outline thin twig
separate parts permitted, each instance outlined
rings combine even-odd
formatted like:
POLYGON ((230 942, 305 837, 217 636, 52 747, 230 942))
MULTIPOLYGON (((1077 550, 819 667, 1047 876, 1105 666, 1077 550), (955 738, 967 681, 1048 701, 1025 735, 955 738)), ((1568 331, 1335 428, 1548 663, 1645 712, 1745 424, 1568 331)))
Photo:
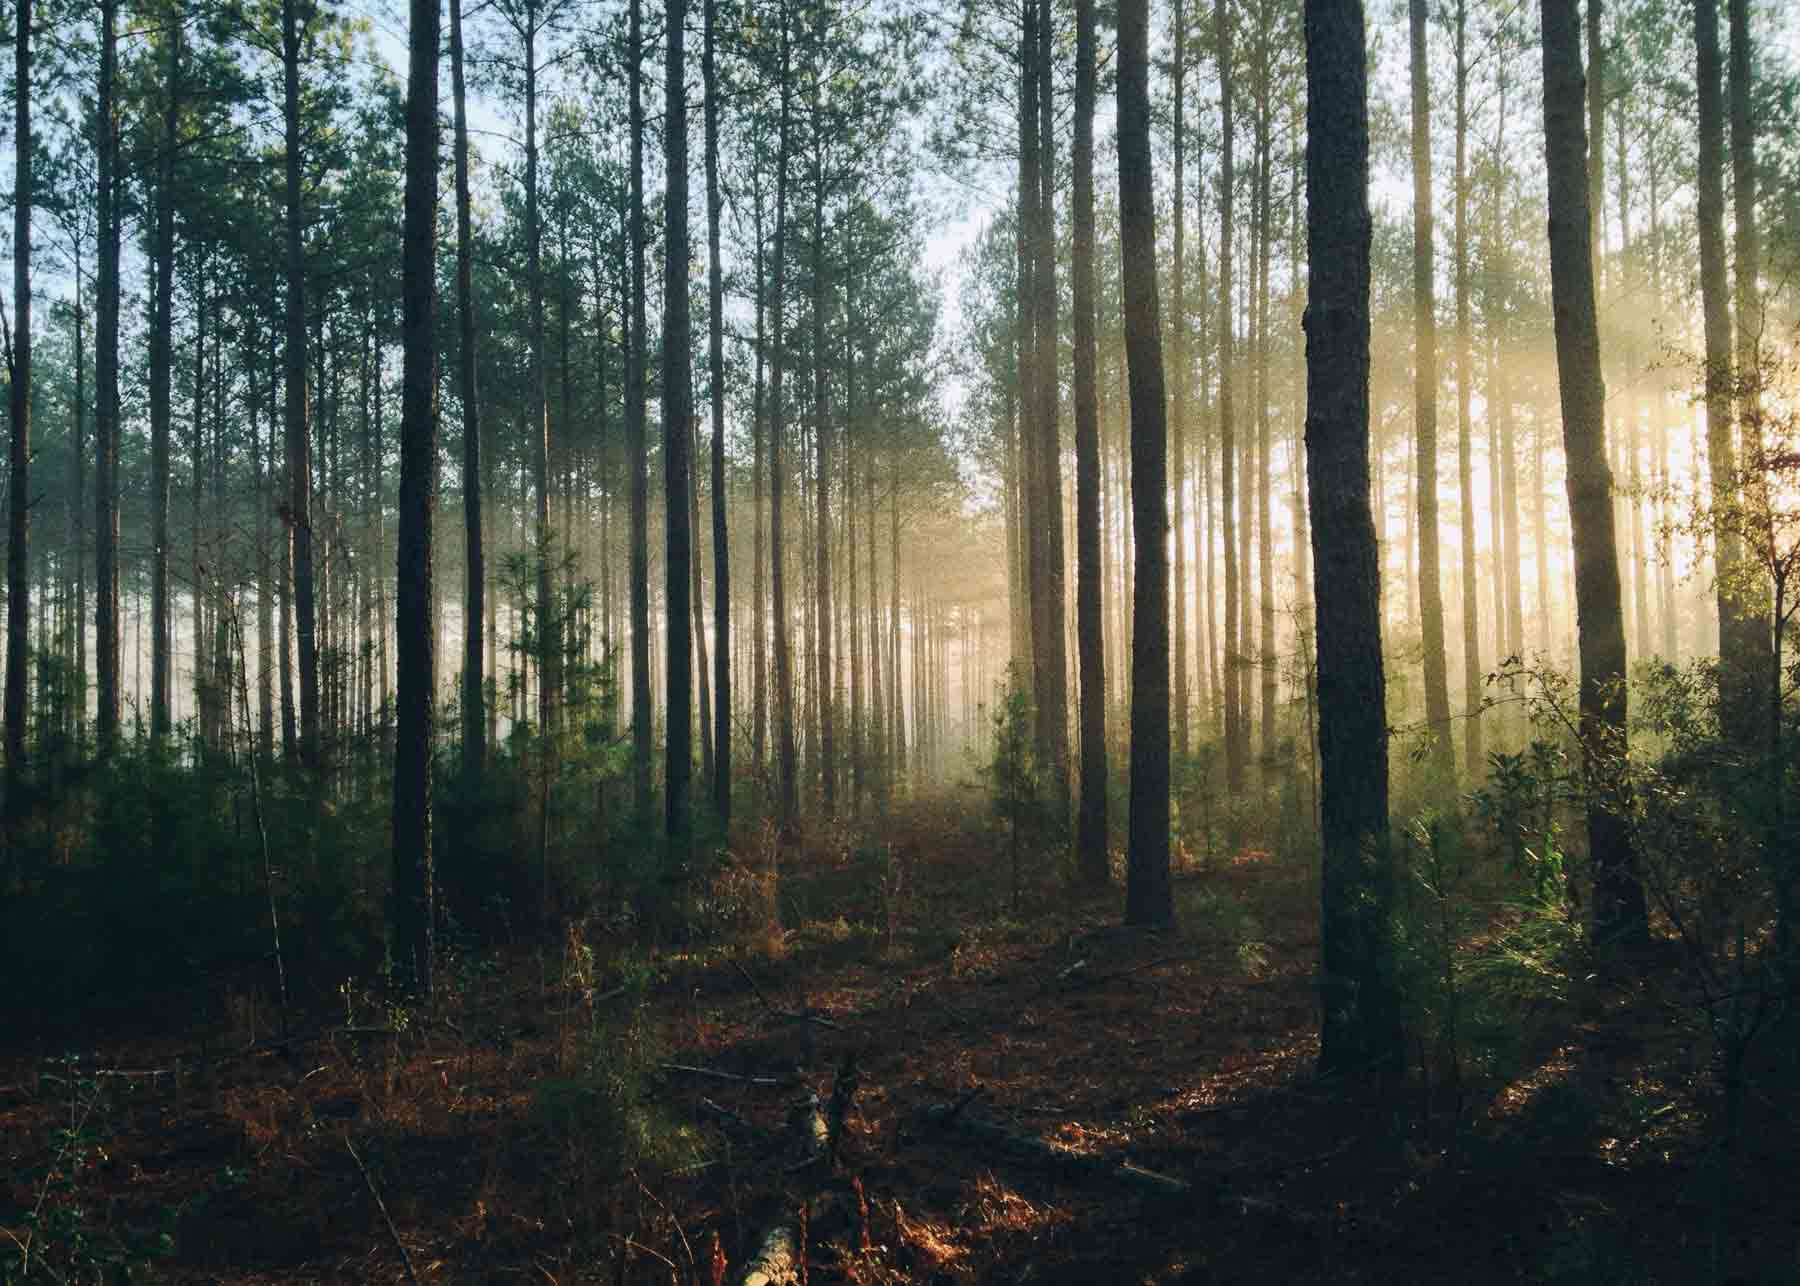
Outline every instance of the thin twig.
POLYGON ((358 1168, 377 1208, 384 1220, 392 1241, 401 1258, 406 1279, 413 1286, 419 1286, 410 1255, 400 1236, 393 1220, 371 1174, 351 1142, 347 1131, 343 1139, 347 1149, 358 1168))

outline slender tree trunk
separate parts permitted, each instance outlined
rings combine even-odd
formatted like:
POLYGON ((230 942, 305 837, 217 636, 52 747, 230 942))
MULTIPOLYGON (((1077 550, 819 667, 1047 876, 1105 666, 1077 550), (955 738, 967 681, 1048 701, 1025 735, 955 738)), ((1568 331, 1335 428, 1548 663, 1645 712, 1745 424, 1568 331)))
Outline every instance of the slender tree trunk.
POLYGON ((1725 126, 1717 0, 1694 0, 1698 126, 1697 215, 1705 355, 1705 396, 1708 461, 1714 522, 1715 593, 1719 625, 1720 718, 1727 737, 1744 745, 1757 744, 1755 714, 1759 707, 1754 680, 1758 627, 1744 595, 1742 546, 1729 517, 1740 495, 1732 412, 1732 333, 1725 263, 1723 170, 1725 126))
POLYGON ((1171 62, 1173 182, 1173 259, 1170 351, 1174 366, 1169 426, 1174 478, 1173 493, 1173 669, 1174 747, 1185 757, 1191 746, 1189 722, 1185 489, 1188 376, 1186 281, 1185 134, 1187 25, 1184 0, 1173 0, 1173 48, 1171 62))
POLYGON ((1451 735, 1439 545, 1437 478, 1437 393, 1434 226, 1429 121, 1429 80, 1425 0, 1409 0, 1411 43, 1410 77, 1412 122, 1414 339, 1415 353, 1414 376, 1418 584, 1424 649, 1423 672, 1426 713, 1433 766, 1449 780, 1455 773, 1455 753, 1451 735))
POLYGON ((645 122, 642 101, 642 63, 641 0, 631 0, 629 13, 630 151, 629 239, 631 244, 631 343, 625 370, 627 451, 630 458, 630 588, 632 722, 634 805, 640 828, 650 826, 652 810, 652 709, 650 649, 648 518, 648 467, 645 393, 647 344, 645 292, 644 168, 643 157, 645 122))
POLYGON ((118 496, 119 390, 118 384, 120 223, 116 179, 119 132, 115 95, 117 67, 117 0, 100 0, 101 49, 97 96, 97 238, 95 490, 96 516, 95 658, 97 697, 96 726, 98 756, 106 759, 116 746, 120 719, 120 668, 121 638, 118 581, 119 511, 118 496))
POLYGON ((836 691, 832 631, 833 618, 829 526, 830 457, 829 390, 826 324, 829 301, 824 218, 826 196, 821 95, 829 5, 817 2, 814 63, 811 92, 811 121, 813 164, 812 253, 812 333, 814 392, 814 443, 816 455, 815 622, 818 721, 823 811, 828 818, 835 815, 838 771, 836 747, 836 691))
POLYGON ((761 168, 750 176, 754 191, 755 261, 756 276, 753 411, 752 415, 753 471, 752 668, 753 703, 752 722, 752 771, 760 777, 767 767, 768 681, 768 637, 764 508, 764 497, 766 473, 765 442, 767 407, 765 384, 765 318, 767 313, 765 240, 763 233, 763 197, 761 168))
POLYGON ((723 289, 720 230, 723 203, 718 174, 720 104, 716 65, 716 0, 704 0, 703 73, 705 100, 705 155, 707 203, 709 324, 708 353, 712 429, 711 450, 711 485, 714 570, 714 632, 715 636, 713 809, 721 828, 728 827, 731 818, 732 698, 729 555, 725 442, 725 397, 723 343, 723 289))
POLYGON ((1231 0, 1215 0, 1215 38, 1219 68, 1221 125, 1220 163, 1219 344, 1218 424, 1221 467, 1220 506, 1222 520, 1224 619, 1223 661, 1225 693, 1224 732, 1227 791, 1235 796, 1244 790, 1248 743, 1247 713, 1243 703, 1243 659, 1240 649, 1238 602, 1240 594, 1236 510, 1237 501, 1234 384, 1235 379, 1233 253, 1235 190, 1231 0))
POLYGON ((1261 745, 1265 763, 1272 765, 1277 747, 1278 664, 1276 641, 1276 602, 1273 548, 1270 395, 1270 311, 1272 242, 1275 232, 1271 184, 1273 123, 1270 75, 1271 17, 1268 0, 1261 0, 1258 13, 1256 135, 1257 224, 1259 229, 1257 259, 1255 374, 1256 381, 1257 529, 1259 605, 1259 660, 1261 696, 1261 745))
POLYGON ((307 771, 316 773, 320 765, 320 702, 311 509, 311 452, 307 374, 306 298, 300 104, 300 68, 302 37, 297 0, 282 0, 284 90, 286 282, 285 327, 286 342, 285 429, 289 496, 287 520, 291 528, 293 603, 297 640, 299 681, 299 752, 307 771))
MULTIPOLYGON (((1096 101, 1096 18, 1094 0, 1077 0, 1075 112, 1073 153, 1072 272, 1074 344, 1073 365, 1076 456, 1077 631, 1079 660, 1080 790, 1077 830, 1077 866, 1084 879, 1098 886, 1109 878, 1105 725, 1106 686, 1103 630, 1096 338, 1093 129, 1096 101)), ((1137 177, 1148 187, 1148 169, 1137 177)), ((1140 22, 1145 1, 1139 0, 1140 22)))
MULTIPOLYGON (((471 787, 480 781, 486 754, 486 726, 483 642, 484 597, 486 593, 482 519, 481 421, 477 372, 477 334, 472 285, 473 249, 462 13, 462 0, 449 0, 450 52, 452 74, 456 221, 456 285, 460 349, 458 375, 463 427, 461 482, 463 503, 465 564, 462 702, 462 768, 471 787)), ((604 381, 598 393, 604 403, 604 381)))
POLYGON ((393 916, 397 988, 404 994, 420 997, 431 995, 434 937, 430 759, 432 746, 435 640, 430 610, 433 574, 433 526, 437 440, 436 253, 437 247, 439 27, 439 0, 411 0, 410 8, 402 278, 403 392, 396 576, 397 709, 393 804, 393 916))
MULTIPOLYGON (((171 640, 169 561, 170 448, 172 365, 172 306, 174 267, 174 161, 178 143, 182 9, 176 4, 168 14, 163 110, 154 207, 152 312, 150 325, 151 515, 151 673, 150 728, 153 740, 165 741, 171 728, 171 640)), ((200 624, 197 609, 195 626, 197 638, 200 624)), ((203 681, 196 667, 196 683, 203 681)), ((196 487, 198 482, 196 436, 196 487)))
POLYGON ((1053 59, 1054 32, 1051 0, 1037 0, 1034 61, 1037 82, 1039 197, 1034 207, 1032 302, 1034 310, 1034 402, 1029 438, 1038 460, 1032 524, 1043 534, 1041 573, 1033 582, 1035 692, 1038 740, 1050 791, 1050 805, 1066 825, 1070 792, 1065 614, 1065 562, 1060 439, 1058 428, 1059 382, 1055 226, 1053 59))
POLYGON ((1390 968, 1388 918, 1394 890, 1386 849, 1388 770, 1377 548, 1369 495, 1370 245, 1366 48, 1361 0, 1305 0, 1309 297, 1307 316, 1307 463, 1312 522, 1321 780, 1321 1071, 1380 1082, 1398 1071, 1405 1048, 1390 968))
POLYGON ((1596 937, 1621 942, 1645 936, 1646 908, 1625 821, 1613 789, 1602 784, 1626 749, 1626 656, 1609 472, 1604 440, 1604 398, 1589 230, 1581 112, 1582 78, 1574 0, 1542 0, 1544 100, 1554 318, 1576 584, 1581 730, 1591 784, 1587 809, 1590 854, 1594 872, 1593 918, 1596 937))
POLYGON ((1132 660, 1129 842, 1126 923, 1158 926, 1174 920, 1169 870, 1170 801, 1167 426, 1156 270, 1155 211, 1150 126, 1147 0, 1124 0, 1119 9, 1119 75, 1117 100, 1120 221, 1127 348, 1131 382, 1132 506, 1137 564, 1132 660))
POLYGON ((1456 0, 1454 15, 1455 65, 1455 154, 1453 246, 1455 291, 1457 368, 1459 527, 1463 624, 1464 716, 1464 765, 1471 779, 1480 779, 1484 762, 1481 716, 1483 673, 1480 645, 1475 503, 1472 473, 1472 398, 1474 367, 1469 279, 1468 64, 1466 48, 1467 0, 1456 0))
POLYGON ((672 871, 685 872, 690 832, 690 785, 692 770, 693 650, 690 590, 691 532, 688 519, 692 393, 691 386, 691 327, 688 281, 689 258, 687 102, 685 80, 685 0, 666 0, 665 161, 665 282, 663 329, 664 370, 662 402, 666 529, 665 594, 669 637, 666 656, 667 724, 665 732, 665 828, 672 871))
POLYGON ((786 591, 782 502, 785 488, 782 460, 785 413, 783 387, 787 356, 785 350, 785 300, 791 61, 787 0, 780 0, 781 63, 776 178, 776 200, 773 277, 771 293, 771 330, 774 344, 770 376, 770 532, 771 608, 774 618, 774 660, 775 716, 778 763, 777 815, 782 832, 791 836, 798 819, 798 768, 794 721, 794 691, 789 633, 790 623, 786 591))
POLYGON ((32 246, 33 174, 31 66, 31 38, 34 25, 30 0, 18 0, 15 25, 14 220, 14 326, 10 348, 9 392, 10 400, 7 590, 7 650, 4 703, 6 809, 9 833, 20 815, 26 762, 25 734, 28 711, 28 633, 30 622, 30 587, 28 553, 30 432, 32 381, 32 246))

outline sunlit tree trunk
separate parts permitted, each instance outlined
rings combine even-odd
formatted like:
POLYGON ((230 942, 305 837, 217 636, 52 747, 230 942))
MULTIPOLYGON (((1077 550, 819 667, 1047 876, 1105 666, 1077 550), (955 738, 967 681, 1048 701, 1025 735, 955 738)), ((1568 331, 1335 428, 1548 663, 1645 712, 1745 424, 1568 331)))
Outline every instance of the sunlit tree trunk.
POLYGON ((306 292, 304 242, 302 130, 300 115, 300 63, 303 40, 297 0, 282 0, 284 97, 286 302, 285 307, 285 434, 289 495, 287 521, 291 530, 291 565, 293 609, 298 657, 299 754, 304 767, 316 774, 320 764, 320 700, 311 507, 311 451, 307 359, 306 292))
POLYGON ((1430 99, 1425 0, 1409 0, 1410 33, 1411 151, 1413 178, 1414 393, 1415 501, 1420 619, 1423 635, 1423 681, 1432 763, 1448 779, 1455 772, 1455 756, 1451 735, 1439 545, 1437 478, 1437 386, 1434 225, 1429 121, 1430 99))
POLYGON ((723 202, 718 173, 720 106, 716 58, 716 0, 704 0, 703 73, 705 100, 705 157, 707 192, 708 276, 709 321, 708 352, 712 430, 711 448, 715 642, 713 811, 721 827, 728 826, 731 818, 732 752, 732 673, 731 669, 728 492, 725 456, 725 385, 723 349, 723 286, 720 233, 723 202))
POLYGON ((1174 368, 1169 429, 1173 462, 1173 664, 1174 746, 1184 756, 1190 748, 1188 673, 1185 512, 1186 436, 1188 382, 1185 239, 1185 136, 1187 25, 1183 0, 1174 0, 1171 66, 1173 179, 1172 320, 1170 347, 1174 368))
POLYGON ((1604 422, 1604 399, 1587 200, 1581 66, 1574 0, 1542 0, 1545 136, 1554 321, 1572 539, 1575 561, 1578 647, 1580 667, 1580 727, 1590 779, 1586 821, 1595 882, 1591 910, 1596 937, 1619 943, 1644 938, 1647 908, 1619 799, 1607 781, 1627 749, 1626 652, 1604 422))
POLYGON ((1747 597, 1741 544, 1727 516, 1740 497, 1732 408, 1733 378, 1731 321, 1725 262, 1723 170, 1725 159, 1725 115, 1717 0, 1694 0, 1698 120, 1697 216, 1705 356, 1705 398, 1711 501, 1715 514, 1715 589, 1719 626, 1720 718, 1726 736, 1747 745, 1756 741, 1756 712, 1760 707, 1755 680, 1762 633, 1747 597))

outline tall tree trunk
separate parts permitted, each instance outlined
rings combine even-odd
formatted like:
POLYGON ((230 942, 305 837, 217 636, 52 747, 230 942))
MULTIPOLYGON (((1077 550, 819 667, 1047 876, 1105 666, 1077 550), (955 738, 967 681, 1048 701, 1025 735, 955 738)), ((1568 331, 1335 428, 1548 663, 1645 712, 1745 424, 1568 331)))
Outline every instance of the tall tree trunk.
MULTIPOLYGON (((1469 279, 1468 66, 1466 46, 1467 0, 1456 0, 1454 15, 1455 70, 1455 152, 1453 245, 1456 319, 1458 426, 1457 452, 1463 624, 1464 716, 1464 765, 1471 779, 1481 779, 1484 761, 1481 716, 1483 673, 1480 645, 1475 503, 1472 473, 1472 399, 1474 367, 1469 279)), ((1497 548, 1493 554, 1496 576, 1501 572, 1497 548)))
POLYGON ((1434 767, 1449 781, 1455 773, 1455 753, 1451 734, 1439 544, 1437 477, 1437 381, 1433 209, 1429 119, 1430 99, 1425 0, 1409 0, 1410 33, 1411 149, 1413 176, 1413 258, 1415 367, 1414 371, 1417 551, 1426 715, 1434 767))
POLYGON ((97 180, 97 298, 95 302, 94 377, 94 605, 95 739, 102 759, 119 743, 119 399, 119 189, 115 172, 119 163, 119 109, 114 97, 119 68, 119 0, 101 0, 101 72, 95 100, 95 176, 97 180))
POLYGON ((1256 198, 1258 233, 1255 306, 1257 514, 1261 744, 1265 762, 1272 765, 1277 745, 1278 664, 1276 646, 1276 609, 1271 502, 1272 486, 1269 365, 1272 242, 1275 232, 1271 185, 1273 124, 1270 73, 1271 17, 1268 0, 1260 0, 1258 16, 1256 103, 1256 198))
POLYGON ((1388 822, 1388 745, 1381 639, 1379 569, 1369 490, 1370 246, 1366 48, 1361 0, 1305 0, 1309 302, 1305 320, 1307 351, 1307 471, 1312 514, 1321 780, 1321 1070, 1375 1082, 1397 1073, 1405 1050, 1391 968, 1388 923, 1394 888, 1385 839, 1388 822))
POLYGON ((403 390, 396 574, 397 715, 393 789, 393 918, 396 985, 402 994, 423 998, 432 992, 433 908, 431 757, 435 679, 435 641, 430 612, 433 571, 433 520, 438 426, 436 312, 439 36, 439 0, 411 0, 402 261, 403 390))
POLYGON ((1132 658, 1129 842, 1126 923, 1159 926, 1174 920, 1169 870, 1170 800, 1167 425, 1156 269, 1155 212, 1150 127, 1147 0, 1124 0, 1119 9, 1119 76, 1117 96, 1120 223, 1127 348, 1131 385, 1131 487, 1137 566, 1132 658))
POLYGON ((773 346, 770 377, 769 422, 771 611, 774 617, 773 659, 778 770, 777 814, 782 833, 791 835, 798 819, 798 768, 794 721, 794 691, 789 633, 790 621, 786 590, 782 501, 785 489, 782 456, 785 416, 783 388, 787 359, 785 348, 785 310, 787 215, 791 90, 791 48, 787 0, 780 0, 781 60, 776 178, 776 199, 773 276, 770 305, 773 346))
POLYGON ((629 216, 631 295, 630 346, 625 370, 627 451, 630 459, 629 574, 634 805, 640 829, 652 824, 652 709, 650 647, 648 517, 648 468, 646 411, 647 331, 645 293, 644 165, 643 158, 645 123, 642 99, 642 61, 641 0, 630 0, 629 19, 630 142, 631 162, 629 216))
POLYGON ((1040 574, 1033 581, 1035 695, 1037 707, 1037 736, 1050 791, 1049 804, 1066 825, 1070 794, 1065 616, 1065 561, 1061 458, 1058 419, 1059 398, 1055 220, 1053 64, 1054 30, 1051 0, 1036 0, 1038 11, 1034 65, 1038 84, 1037 107, 1039 196, 1034 208, 1032 288, 1035 396, 1029 436, 1039 460, 1032 523, 1042 534, 1043 547, 1040 574))
POLYGON ((7 650, 4 703, 6 813, 9 833, 20 815, 25 767, 25 733, 27 718, 28 643, 30 590, 28 554, 30 428, 32 383, 31 220, 34 199, 31 94, 31 39, 33 23, 30 0, 18 0, 15 27, 15 164, 13 256, 15 325, 10 348, 10 405, 7 590, 7 650))
MULTIPOLYGON (((151 429, 151 610, 152 614, 150 727, 152 738, 160 742, 167 738, 171 727, 171 633, 169 575, 170 444, 172 367, 172 307, 174 264, 174 181, 180 102, 182 7, 175 4, 168 14, 164 95, 154 211, 149 390, 151 429)), ((198 425, 196 421, 195 486, 198 482, 198 425)), ((195 627, 197 640, 201 621, 196 610, 195 627)), ((196 666, 196 684, 204 680, 196 666)))
POLYGON ((813 164, 812 248, 812 333, 814 392, 814 443, 816 455, 816 537, 814 542, 816 565, 816 637, 817 699, 823 811, 828 818, 835 814, 838 771, 836 747, 836 690, 832 643, 833 618, 828 504, 830 484, 827 329, 826 318, 829 301, 824 222, 825 186, 822 86, 829 4, 816 2, 815 48, 811 92, 811 121, 813 164))
POLYGON ((1586 108, 1588 113, 1587 194, 1589 206, 1589 236, 1594 265, 1595 290, 1598 295, 1603 267, 1604 233, 1603 215, 1604 195, 1604 165, 1603 132, 1606 85, 1606 55, 1603 33, 1603 0, 1584 0, 1587 41, 1586 108))
POLYGON ((1244 791, 1248 743, 1247 713, 1243 702, 1244 668, 1240 645, 1238 603, 1240 597, 1236 507, 1237 503, 1234 385, 1235 374, 1233 252, 1235 191, 1231 0, 1214 0, 1215 39, 1219 69, 1221 125, 1220 164, 1220 243, 1218 277, 1219 315, 1219 388, 1217 397, 1221 472, 1219 505, 1222 517, 1224 620, 1223 661, 1225 692, 1224 731, 1227 792, 1236 795, 1244 791))
POLYGON ((1720 718, 1726 736, 1744 745, 1756 745, 1757 688, 1754 681, 1760 630, 1744 595, 1743 551, 1730 516, 1741 497, 1732 416, 1733 377, 1731 319, 1725 264, 1723 171, 1725 126, 1717 0, 1694 0, 1698 113, 1697 210, 1705 356, 1705 396, 1708 462, 1714 520, 1715 592, 1719 625, 1720 718))
POLYGON ((299 752, 307 771, 316 773, 320 765, 320 701, 315 608, 311 506, 311 457, 307 364, 306 299, 299 73, 303 38, 296 0, 282 0, 284 94, 286 299, 285 304, 285 435, 289 494, 287 519, 292 533, 292 578, 299 675, 299 752))
POLYGON ((1185 94, 1187 39, 1186 13, 1183 0, 1174 0, 1171 66, 1173 181, 1173 254, 1170 352, 1173 363, 1169 432, 1173 467, 1173 672, 1174 748, 1185 757, 1191 746, 1189 719, 1185 480, 1188 377, 1185 217, 1185 94))
POLYGON ((665 590, 668 636, 666 656, 667 722, 665 732, 665 828, 672 871, 685 872, 690 826, 689 796, 692 770, 693 652, 690 587, 691 535, 688 518, 691 417, 691 326, 688 281, 689 258, 687 102, 685 80, 685 0, 666 0, 665 147, 665 280, 663 331, 664 363, 662 401, 666 531, 665 590))
POLYGON ((729 553, 725 448, 725 398, 723 344, 723 286, 720 235, 722 200, 718 172, 720 105, 716 63, 716 0, 703 0, 703 75, 705 99, 704 140, 707 193, 708 280, 709 317, 708 354, 712 430, 711 447, 711 485, 714 570, 714 633, 715 637, 713 809, 721 828, 728 827, 731 817, 731 745, 732 677, 731 673, 729 553))
POLYGON ((542 260, 542 221, 538 188, 539 150, 536 131, 539 93, 536 40, 541 9, 538 0, 526 0, 519 34, 523 48, 525 103, 525 224, 528 302, 528 349, 527 428, 535 501, 533 540, 535 544, 539 732, 549 737, 557 720, 560 689, 561 630, 554 603, 552 565, 555 560, 550 522, 550 439, 545 351, 545 311, 542 260))
MULTIPOLYGON (((1109 876, 1105 728, 1106 687, 1103 629, 1096 335, 1093 128, 1096 103, 1096 18, 1094 0, 1077 0, 1072 203, 1073 381, 1076 459, 1077 628, 1079 670, 1080 790, 1077 826, 1077 867, 1085 881, 1104 885, 1109 876)), ((1147 170, 1139 178, 1148 185, 1147 170)))
POLYGON ((1554 319, 1575 577, 1580 678, 1580 725, 1590 782, 1587 811, 1590 856, 1594 872, 1592 914, 1596 937, 1618 942, 1642 939, 1646 932, 1646 905, 1619 800, 1605 781, 1626 751, 1626 653, 1604 422, 1604 399, 1587 203, 1581 69, 1574 0, 1542 0, 1545 134, 1554 319))
MULTIPOLYGON (((473 253, 462 11, 462 0, 449 0, 450 46, 453 98, 453 141, 457 239, 456 254, 456 284, 459 338, 458 388, 463 424, 461 483, 463 502, 465 567, 462 702, 462 768, 470 787, 479 782, 486 755, 486 726, 483 642, 484 597, 486 593, 482 519, 481 421, 477 372, 477 336, 472 283, 473 253)), ((604 381, 598 393, 604 404, 604 381)))
POLYGON ((752 422, 753 464, 753 526, 752 619, 751 624, 753 701, 752 718, 752 772, 760 776, 767 766, 768 682, 768 602, 765 590, 765 530, 764 523, 766 400, 765 379, 765 319, 768 311, 762 175, 759 167, 750 177, 754 195, 755 263, 756 294, 755 299, 754 377, 752 422))
MULTIPOLYGON (((1735 380, 1737 420, 1747 473, 1745 484, 1760 491, 1767 487, 1762 458, 1762 390, 1764 377, 1761 346, 1764 318, 1757 280, 1762 260, 1756 206, 1755 132, 1752 117, 1752 45, 1748 0, 1726 0, 1730 39, 1727 107, 1733 219, 1733 309, 1735 316, 1735 380)), ((1773 673, 1772 626, 1768 611, 1769 587, 1759 561, 1748 555, 1740 572, 1746 585, 1739 608, 1743 616, 1747 692, 1754 693, 1780 690, 1781 679, 1773 673)), ((1766 738, 1779 732, 1769 721, 1778 717, 1777 709, 1766 709, 1748 724, 1766 738)), ((1767 497, 1753 499, 1753 507, 1762 507, 1767 497)))

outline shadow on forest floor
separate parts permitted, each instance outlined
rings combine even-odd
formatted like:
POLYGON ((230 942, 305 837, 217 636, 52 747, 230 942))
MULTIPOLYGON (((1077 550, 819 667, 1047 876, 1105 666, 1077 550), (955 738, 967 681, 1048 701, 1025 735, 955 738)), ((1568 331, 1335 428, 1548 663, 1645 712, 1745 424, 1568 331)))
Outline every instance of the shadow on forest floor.
MULTIPOLYGON (((250 1045, 245 1031, 207 1033, 213 1058, 195 1056, 196 1036, 107 1047, 82 1065, 15 1057, 0 1068, 0 1281, 20 1276, 22 1242, 50 1260, 44 1278, 231 1282, 400 1281, 402 1243, 421 1281, 733 1281, 772 1218, 807 1207, 811 1282, 1694 1281, 1706 1278, 1712 1179, 1693 1033, 1666 1016, 1681 985, 1674 962, 1589 999, 1534 1046, 1526 1075, 1464 1085, 1462 1113, 1412 1087, 1382 1102, 1351 1101, 1314 1076, 1317 925, 1312 877, 1256 850, 1177 874, 1178 931, 1116 929, 1117 896, 1044 891, 1008 915, 994 840, 956 799, 908 804, 874 848, 835 843, 795 861, 778 900, 787 924, 752 935, 747 949, 631 954, 648 989, 609 985, 626 947, 594 928, 548 956, 523 952, 449 971, 443 1012, 428 1019, 364 1008, 308 1040, 250 1045), (851 1052, 859 1083, 835 1167, 775 1154, 796 1090, 699 1075, 672 1066, 798 1081, 823 1096, 851 1052), (991 1145, 996 1133, 922 1127, 932 1109, 1052 1145, 1051 1158, 991 1145), (1190 1185, 1174 1199, 1115 1181, 1117 1160, 1190 1185)), ((1739 1281, 1800 1281, 1800 1198, 1786 1178, 1794 1128, 1777 1094, 1755 1100, 1744 1171, 1733 1192, 1727 1262, 1739 1281)))

